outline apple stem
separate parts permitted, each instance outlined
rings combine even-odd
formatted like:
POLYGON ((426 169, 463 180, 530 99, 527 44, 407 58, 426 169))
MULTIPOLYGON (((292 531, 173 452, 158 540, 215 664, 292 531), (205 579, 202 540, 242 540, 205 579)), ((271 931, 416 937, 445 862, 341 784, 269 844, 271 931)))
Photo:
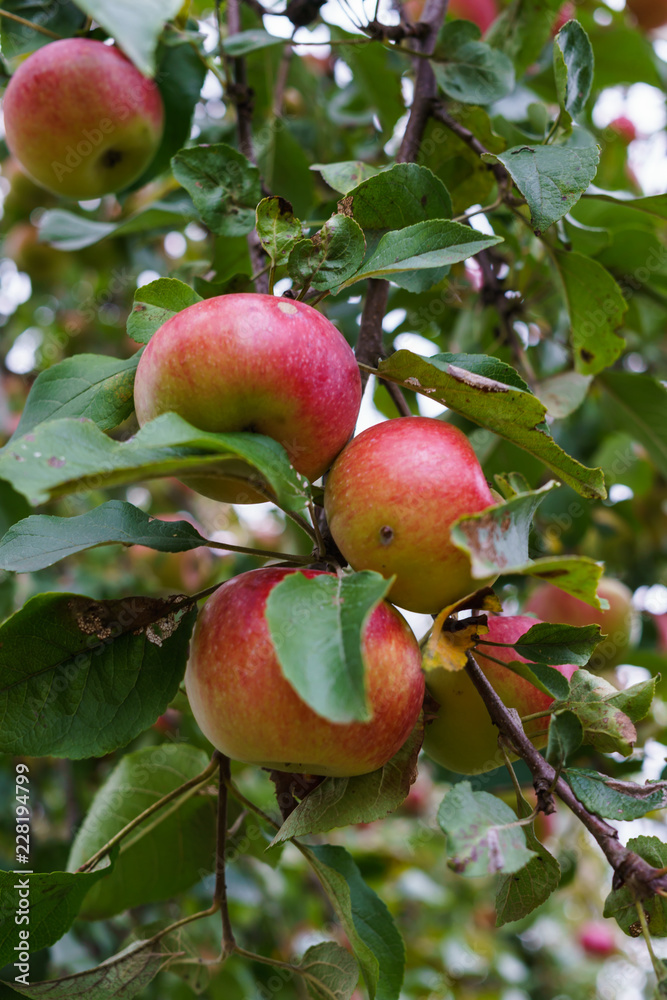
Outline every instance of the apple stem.
POLYGON ((14 21, 30 28, 53 39, 59 40, 64 37, 34 22, 0 8, 0 17, 4 17, 10 20, 14 21))
POLYGON ((226 855, 227 819, 228 782, 231 780, 230 759, 216 750, 214 758, 219 766, 219 782, 217 820, 216 855, 215 869, 216 877, 214 893, 214 902, 220 909, 222 921, 222 940, 221 944, 223 960, 237 949, 229 913, 225 873, 226 855))
POLYGON ((543 711, 521 716, 521 722, 523 723, 537 719, 547 717, 551 715, 551 710, 548 709, 543 711))

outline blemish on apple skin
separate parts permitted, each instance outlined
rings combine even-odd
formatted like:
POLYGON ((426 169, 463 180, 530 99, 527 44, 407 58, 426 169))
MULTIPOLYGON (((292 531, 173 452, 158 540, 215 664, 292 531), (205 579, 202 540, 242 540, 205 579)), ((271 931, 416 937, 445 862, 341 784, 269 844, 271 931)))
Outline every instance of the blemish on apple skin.
POLYGON ((289 302, 281 300, 278 304, 278 308, 286 315, 293 315, 299 312, 298 311, 297 307, 293 304, 289 302))
POLYGON ((394 535, 393 529, 390 526, 386 525, 381 527, 379 532, 381 545, 385 546, 389 545, 393 541, 394 535))

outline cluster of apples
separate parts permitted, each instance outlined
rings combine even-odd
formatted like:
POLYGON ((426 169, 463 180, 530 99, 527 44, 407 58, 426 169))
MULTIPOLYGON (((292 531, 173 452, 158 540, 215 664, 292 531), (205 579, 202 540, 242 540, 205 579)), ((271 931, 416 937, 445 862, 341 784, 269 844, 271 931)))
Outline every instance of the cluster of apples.
MULTIPOLYGON (((466 435, 452 425, 428 417, 398 417, 353 435, 361 400, 361 382, 353 351, 336 327, 314 308, 297 301, 261 294, 230 294, 202 301, 173 316, 154 335, 140 359, 135 382, 135 409, 141 426, 171 410, 201 429, 213 432, 257 432, 281 442, 295 468, 312 482, 328 471, 323 501, 333 539, 354 570, 371 570, 395 579, 388 596, 401 609, 434 614, 492 581, 472 580, 468 557, 450 542, 449 527, 460 516, 481 510, 496 502, 466 435)), ((201 729, 218 750, 235 759, 278 770, 337 776, 359 775, 383 766, 403 744, 420 716, 425 686, 418 643, 401 614, 385 600, 367 618, 362 641, 371 720, 346 724, 331 722, 308 707, 283 676, 264 613, 270 591, 289 574, 300 572, 310 578, 325 571, 268 567, 241 574, 221 586, 208 601, 197 621, 185 681, 191 707, 201 729)), ((442 707, 427 731, 425 749, 433 759, 462 774, 498 767, 497 732, 466 673, 438 673, 430 691, 442 707)), ((478 646, 479 663, 505 703, 525 715, 545 711, 552 700, 503 664, 520 658, 511 647, 538 619, 524 616, 490 617, 487 639, 497 644, 490 659, 478 646)), ((250 468, 237 460, 189 477, 189 485, 218 501, 249 503, 266 499, 250 468)), ((567 600, 541 599, 539 589, 534 598, 548 620, 572 620, 567 600)), ((543 719, 526 730, 538 746, 545 743, 543 719)), ((566 664, 559 668, 569 678, 576 667, 566 664)))

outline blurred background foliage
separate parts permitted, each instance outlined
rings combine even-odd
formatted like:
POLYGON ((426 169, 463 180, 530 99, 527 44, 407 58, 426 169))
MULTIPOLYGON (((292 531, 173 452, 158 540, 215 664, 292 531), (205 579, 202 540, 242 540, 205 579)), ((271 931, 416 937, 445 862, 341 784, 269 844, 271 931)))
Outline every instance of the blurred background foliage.
MULTIPOLYGON (((582 754, 576 763, 635 778, 660 776, 667 751, 667 452, 646 445, 658 431, 642 397, 620 400, 602 380, 571 373, 569 322, 552 264, 542 244, 505 208, 492 213, 493 230, 504 237, 500 291, 489 292, 474 261, 458 265, 434 288, 418 295, 392 285, 385 325, 387 353, 404 346, 424 355, 443 351, 493 354, 520 369, 554 403, 550 430, 562 447, 584 464, 603 467, 610 493, 606 501, 583 500, 566 487, 550 494, 538 512, 533 554, 578 552, 605 561, 607 574, 623 580, 633 591, 643 627, 620 672, 626 680, 664 672, 652 716, 640 726, 640 746, 631 760, 582 754)), ((524 921, 496 929, 491 880, 463 879, 450 871, 434 813, 453 776, 423 759, 420 777, 401 809, 387 820, 332 833, 326 839, 345 845, 393 913, 407 943, 407 971, 402 997, 435 1000, 633 1000, 650 994, 644 943, 626 938, 601 913, 611 874, 589 838, 564 809, 542 821, 541 835, 564 869, 562 890, 524 921)), ((168 222, 67 252, 38 241, 37 225, 58 200, 27 179, 1 147, 0 443, 13 433, 34 377, 66 357, 85 352, 125 358, 137 351, 124 329, 136 289, 159 276, 179 277, 204 296, 248 288, 251 269, 245 237, 215 236, 196 220, 189 201, 168 170, 134 191, 76 207, 82 218, 115 223, 158 200, 172 208, 168 222)), ((328 1, 315 24, 297 29, 293 57, 287 62, 279 45, 247 55, 258 163, 267 189, 290 200, 297 215, 313 227, 327 219, 338 201, 312 164, 361 159, 378 167, 390 163, 397 150, 413 83, 409 59, 380 45, 328 45, 362 37, 354 23, 372 18, 375 3, 328 1)), ((620 0, 584 0, 566 6, 588 31, 597 60, 593 93, 582 121, 602 150, 597 186, 636 195, 663 192, 667 175, 666 109, 667 31, 650 38, 638 31, 620 0)), ((664 220, 619 204, 583 198, 554 234, 560 244, 591 255, 613 273, 630 304, 621 333, 627 343, 615 371, 666 378, 667 251, 664 220)), ((267 955, 288 956, 327 936, 342 940, 329 907, 295 849, 287 845, 279 862, 261 856, 266 837, 245 836, 243 819, 228 876, 233 924, 246 946, 267 955)), ((0 611, 3 618, 41 591, 75 591, 97 598, 196 591, 262 563, 253 557, 204 550, 176 555, 110 545, 86 552, 35 574, 0 575, 0 611)), ((185 741, 210 753, 181 693, 154 726, 123 750, 99 760, 71 761, 42 758, 31 761, 35 871, 64 870, 72 839, 96 791, 122 756, 144 747, 185 741)), ((49 513, 80 514, 107 499, 126 499, 154 516, 190 516, 210 539, 291 552, 309 552, 308 540, 272 506, 232 507, 205 499, 174 480, 76 496, 49 506, 49 513)), ((178 28, 167 28, 161 47, 162 87, 197 94, 190 136, 199 143, 235 142, 235 115, 216 77, 174 44, 173 32, 190 33, 209 57, 218 45, 212 4, 196 0, 184 7, 178 28)), ((33 958, 33 979, 79 971, 119 949, 135 927, 205 908, 213 889, 209 862, 197 886, 166 904, 139 906, 107 921, 79 922, 57 945, 33 958)), ((509 97, 485 110, 464 105, 453 112, 492 149, 542 138, 556 99, 549 42, 509 97)), ((203 971, 187 965, 162 974, 141 995, 157 1000, 181 1000, 200 992, 212 999, 303 997, 302 985, 235 957, 206 984, 203 971)), ((427 130, 420 160, 444 180, 457 215, 490 202, 493 178, 468 147, 434 121, 427 130)), ((489 480, 498 472, 519 471, 534 488, 549 478, 542 463, 505 441, 455 418, 470 435, 489 480)), ((328 298, 322 307, 354 346, 361 309, 361 288, 328 298)), ((235 764, 239 785, 267 811, 276 809, 267 775, 235 764)), ((360 427, 394 413, 393 403, 380 385, 366 393, 360 427)), ((191 925, 191 937, 203 958, 217 954, 219 926, 214 918, 191 925)), ((6 484, 0 484, 0 528, 29 512, 6 484)), ((14 818, 0 811, 0 863, 11 868, 14 818)), ((525 597, 525 579, 505 579, 501 591, 506 611, 518 611, 525 597)), ((509 795, 508 776, 498 771, 478 779, 478 787, 509 795)), ((661 814, 632 824, 632 832, 667 834, 661 814)), ((7 67, 22 58, 3 21, 2 50, 7 67)), ((285 35, 292 25, 276 16, 264 18, 267 30, 285 35)), ((10 801, 10 766, 0 770, 0 801, 10 801)), ((250 5, 242 5, 244 29, 263 23, 250 5)), ((415 413, 442 414, 422 397, 410 400, 415 413)), ((489 231, 489 219, 480 213, 472 224, 489 231)), ((389 22, 397 15, 382 3, 380 17, 389 22)), ((133 418, 113 435, 131 433, 133 418)), ((0 984, 0 998, 16 996, 0 984)), ((427 623, 412 615, 417 632, 427 623)))

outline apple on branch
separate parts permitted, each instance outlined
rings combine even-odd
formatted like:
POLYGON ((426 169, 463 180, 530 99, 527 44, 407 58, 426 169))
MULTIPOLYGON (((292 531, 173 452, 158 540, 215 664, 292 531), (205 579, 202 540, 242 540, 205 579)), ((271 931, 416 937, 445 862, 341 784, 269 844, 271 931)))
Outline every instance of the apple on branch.
POLYGON ((661 27, 667 23, 667 0, 626 0, 626 6, 636 21, 640 29, 644 31, 650 31, 661 27))
POLYGON ((464 434, 453 425, 429 417, 395 418, 365 430, 351 441, 332 466, 325 488, 325 508, 331 533, 341 552, 355 570, 374 570, 386 577, 397 576, 388 596, 394 603, 410 611, 434 613, 493 581, 472 579, 469 557, 453 545, 448 534, 451 524, 461 516, 479 511, 495 503, 475 453, 464 434))
POLYGON ((93 199, 125 188, 143 172, 153 158, 162 137, 164 118, 163 102, 156 84, 143 76, 118 49, 92 39, 68 38, 48 44, 31 54, 17 69, 6 88, 3 103, 7 146, 31 178, 48 190, 78 200, 93 199))
POLYGON ((282 673, 264 613, 269 592, 290 573, 301 572, 310 579, 322 571, 270 568, 249 571, 223 584, 206 603, 196 625, 184 682, 195 720, 211 743, 229 758, 280 771, 351 777, 381 768, 403 745, 416 723, 422 707, 424 688, 420 651, 414 635, 400 613, 383 601, 369 615, 362 638, 368 696, 373 718, 366 722, 334 723, 316 713, 300 697, 282 673))
POLYGON ((612 578, 602 577, 598 585, 598 596, 608 601, 610 609, 602 610, 593 607, 553 585, 546 583, 539 584, 525 604, 525 610, 538 616, 541 620, 552 623, 562 623, 580 627, 591 624, 598 624, 606 637, 597 646, 589 665, 598 671, 615 666, 622 662, 627 651, 637 637, 640 621, 633 607, 632 593, 625 584, 612 578))
MULTIPOLYGON (((361 401, 361 381, 353 351, 337 328, 317 310, 303 303, 263 294, 240 293, 214 297, 197 303, 176 314, 155 333, 141 357, 136 374, 134 394, 137 418, 141 426, 163 413, 173 411, 201 430, 217 433, 247 431, 267 435, 283 445, 293 466, 312 482, 322 475, 353 433, 361 401)), ((208 476, 188 477, 188 485, 211 498, 235 503, 260 502, 266 499, 246 482, 253 474, 241 461, 224 465, 230 479, 218 471, 208 476)))
MULTIPOLYGON (((427 688, 440 706, 436 718, 425 728, 424 751, 432 759, 452 771, 464 774, 484 773, 500 766, 505 762, 498 746, 498 730, 491 720, 483 700, 465 670, 455 671, 438 669, 428 672, 426 680, 427 688)), ((546 711, 553 702, 552 698, 502 664, 514 661, 529 662, 509 645, 492 646, 479 644, 474 651, 474 658, 507 708, 515 708, 521 717, 546 711)), ((527 616, 488 616, 488 632, 482 637, 486 642, 513 644, 538 622, 535 618, 527 616)), ((546 745, 549 719, 547 715, 524 724, 525 731, 538 749, 546 745)), ((560 665, 555 668, 569 679, 577 668, 573 665, 560 665)))

